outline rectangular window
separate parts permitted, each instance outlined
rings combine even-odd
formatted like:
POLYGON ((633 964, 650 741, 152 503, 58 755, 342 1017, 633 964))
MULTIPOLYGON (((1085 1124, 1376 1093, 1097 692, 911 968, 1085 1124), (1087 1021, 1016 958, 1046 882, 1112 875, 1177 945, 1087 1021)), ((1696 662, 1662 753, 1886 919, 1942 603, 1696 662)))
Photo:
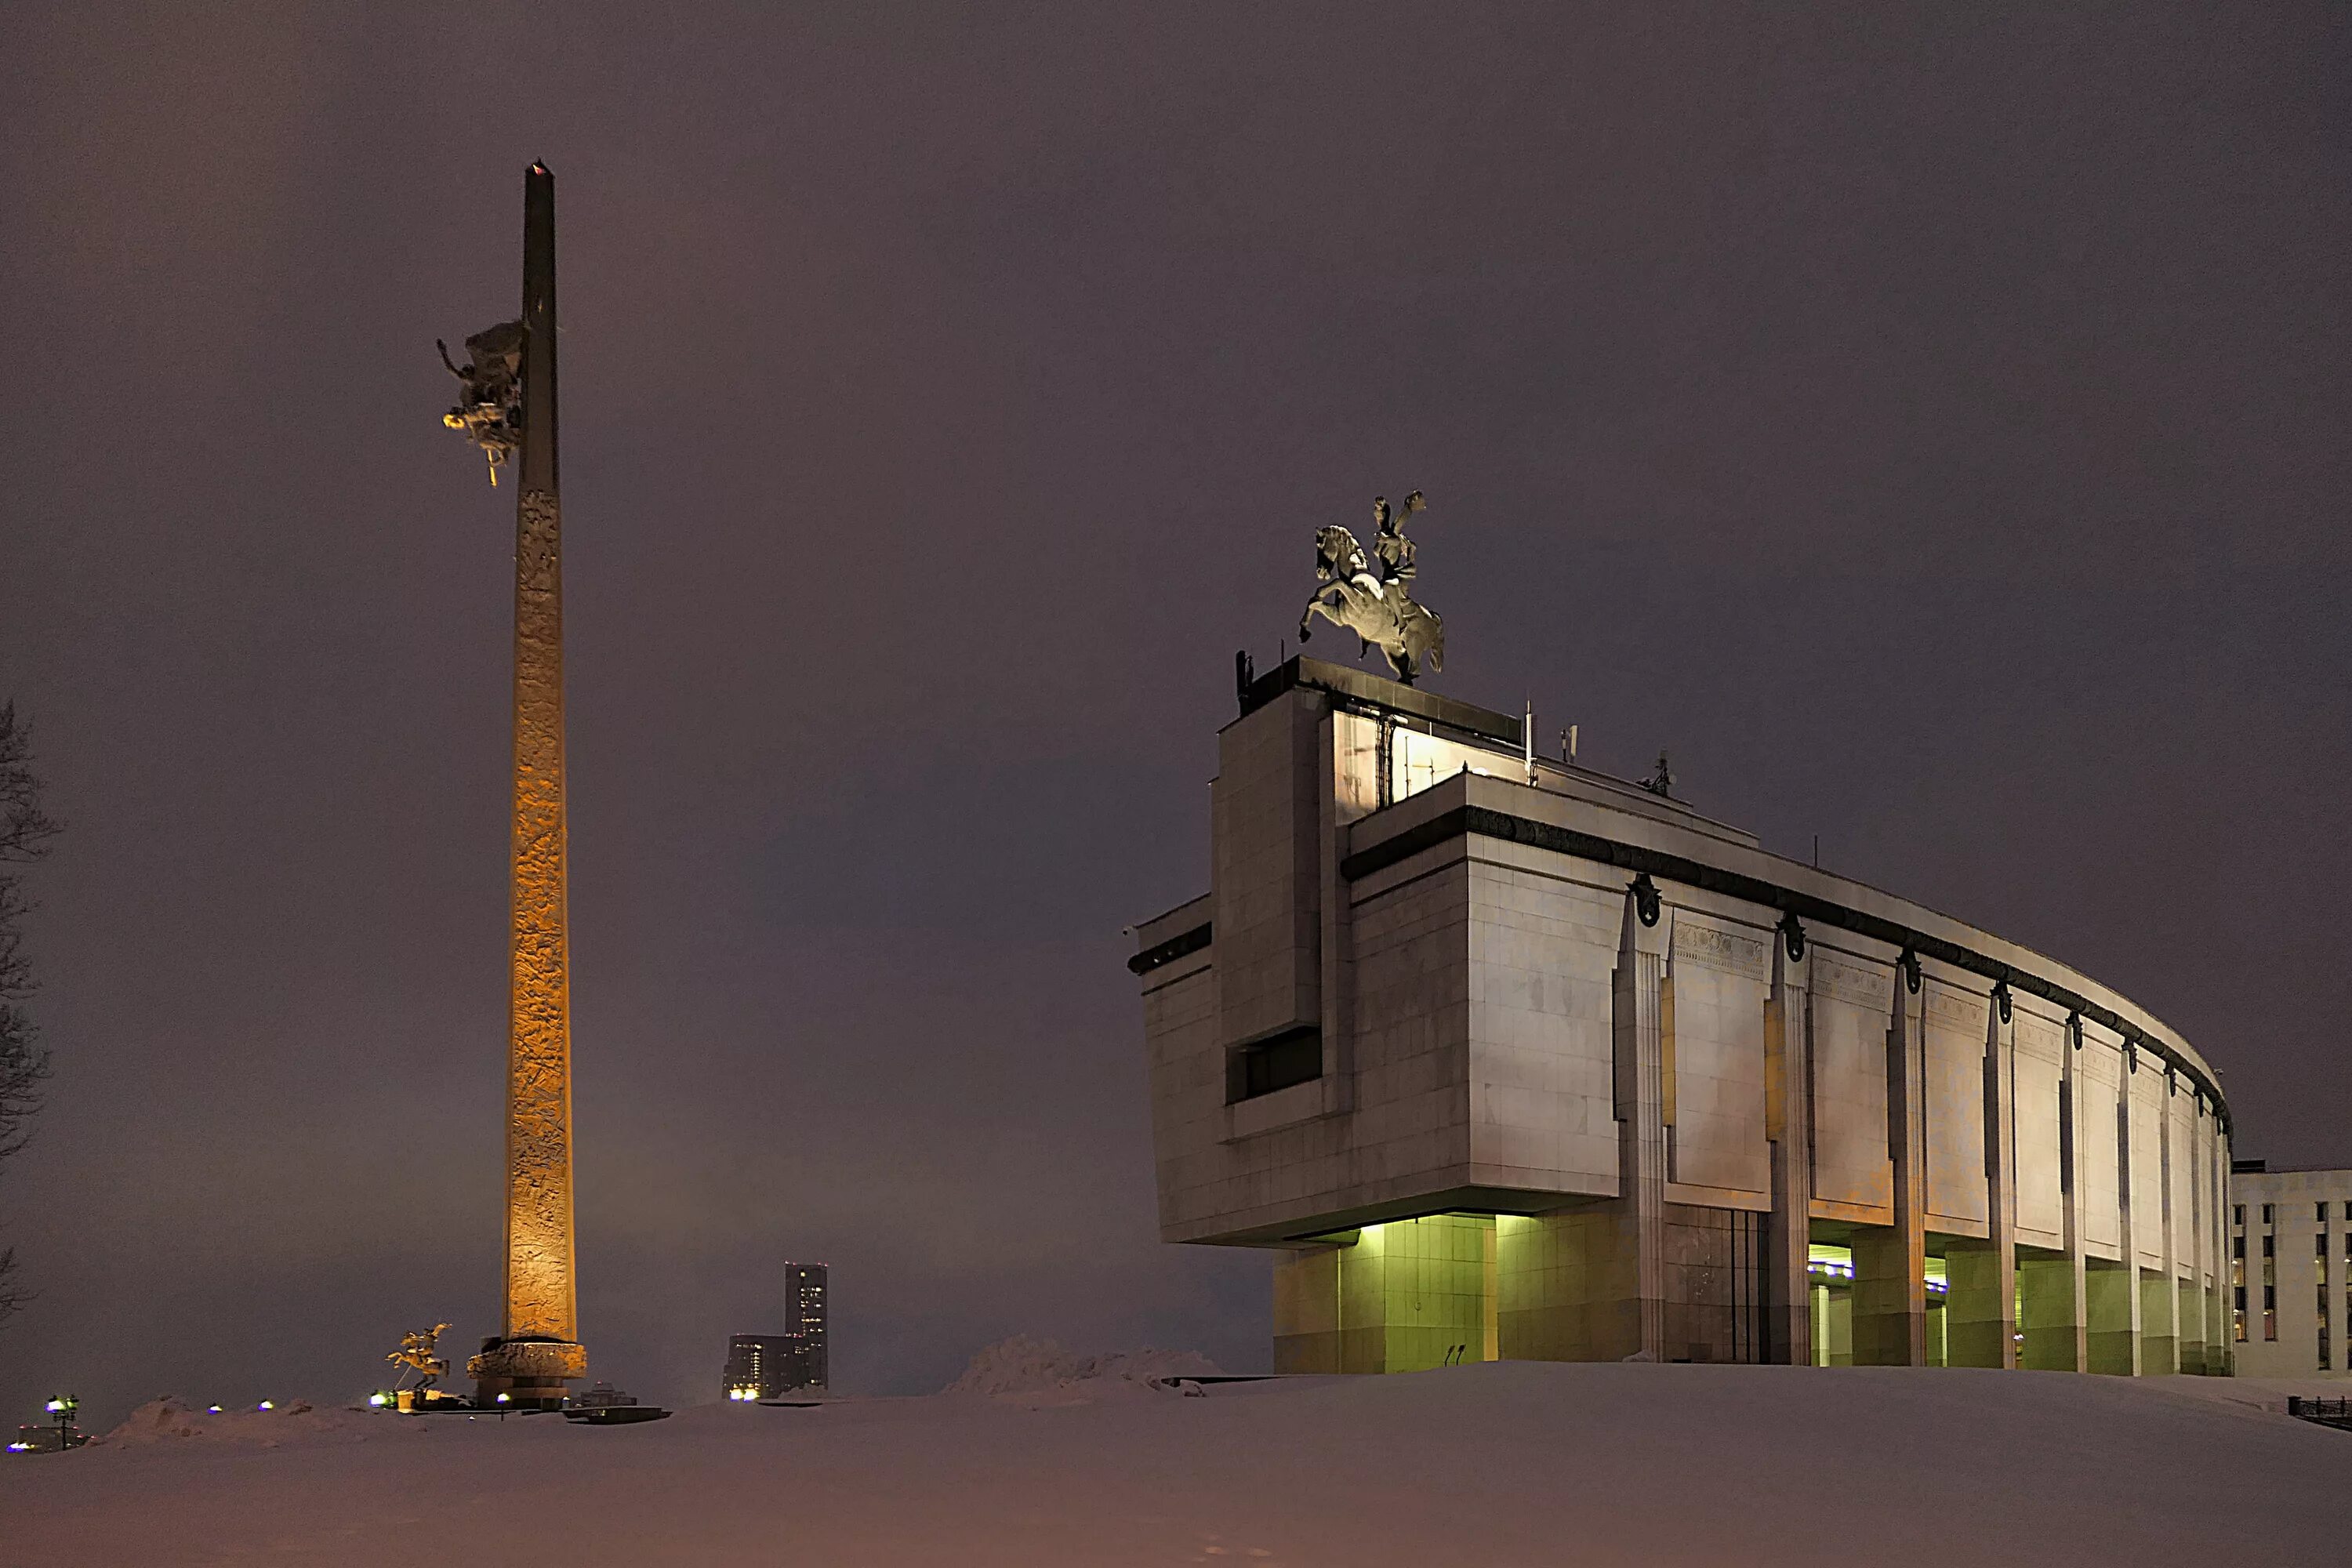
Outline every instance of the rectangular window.
POLYGON ((2231 1258, 2242 1264, 2245 1257, 2245 1237, 2242 1234, 2231 1237, 2231 1258))
POLYGON ((2232 1224, 2242 1229, 2245 1223, 2245 1209, 2243 1205, 2235 1205, 2232 1210, 2232 1224))
POLYGON ((1234 1103, 1318 1079, 1322 1070, 1320 1030, 1311 1026, 1291 1030, 1237 1050, 1228 1059, 1227 1102, 1234 1103))
MULTIPOLYGON (((2332 1316, 2328 1285, 2328 1274, 2330 1258, 2326 1234, 2324 1229, 2315 1237, 2315 1258, 2317 1305, 2317 1368, 2322 1371, 2331 1370, 2331 1352, 2330 1331, 2332 1316)), ((2326 1205, 2322 1204, 2323 1218, 2326 1205)))
POLYGON ((2320 1201, 2315 1205, 2315 1223, 2323 1227, 2326 1224, 2328 1214, 2328 1204, 2325 1201, 2320 1201))
POLYGON ((2262 1237, 2263 1338, 2266 1342, 2277 1340, 2275 1236, 2271 1227, 2274 1221, 2273 1205, 2262 1205, 2262 1218, 2265 1230, 2262 1237))

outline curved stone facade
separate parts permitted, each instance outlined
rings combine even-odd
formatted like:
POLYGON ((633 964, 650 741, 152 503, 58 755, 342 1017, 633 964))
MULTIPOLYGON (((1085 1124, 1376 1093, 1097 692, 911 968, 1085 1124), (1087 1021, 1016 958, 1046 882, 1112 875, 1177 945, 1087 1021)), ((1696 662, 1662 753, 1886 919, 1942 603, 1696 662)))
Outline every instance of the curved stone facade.
POLYGON ((1252 684, 1221 741, 1209 894, 1138 928, 1163 1237, 1286 1249, 1275 1283, 1276 1363, 1286 1370, 1389 1371, 1497 1357, 2033 1366, 2112 1372, 2227 1371, 2228 1112, 2210 1068, 2185 1040, 2126 998, 2055 961, 1880 890, 1764 852, 1753 837, 1618 780, 1528 755, 1517 721, 1341 668, 1299 658, 1252 684))

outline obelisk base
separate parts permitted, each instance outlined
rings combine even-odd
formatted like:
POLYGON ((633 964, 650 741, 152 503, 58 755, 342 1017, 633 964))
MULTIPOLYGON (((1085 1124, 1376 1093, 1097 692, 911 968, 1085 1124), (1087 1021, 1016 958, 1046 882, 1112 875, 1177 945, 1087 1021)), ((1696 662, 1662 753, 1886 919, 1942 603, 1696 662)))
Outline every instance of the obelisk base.
POLYGON ((486 1340, 482 1352, 467 1360, 467 1371, 476 1381, 477 1405, 482 1408, 558 1409, 564 1404, 567 1382, 587 1376, 585 1347, 576 1342, 551 1339, 514 1338, 486 1340))

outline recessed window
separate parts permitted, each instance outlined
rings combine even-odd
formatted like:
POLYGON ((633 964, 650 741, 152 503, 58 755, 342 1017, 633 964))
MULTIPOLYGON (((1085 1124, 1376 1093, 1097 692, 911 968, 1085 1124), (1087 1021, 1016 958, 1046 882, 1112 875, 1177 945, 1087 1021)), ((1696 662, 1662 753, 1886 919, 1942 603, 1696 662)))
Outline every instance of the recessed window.
POLYGON ((2245 1209, 2243 1205, 2233 1205, 2232 1214, 2232 1224, 2242 1229, 2245 1223, 2245 1209))
POLYGON ((2273 1205, 2266 1204, 2262 1206, 2262 1223, 2266 1226, 2273 1226, 2274 1222, 2273 1214, 2273 1205))
POLYGON ((1228 1103, 1241 1101, 1318 1079, 1323 1071, 1319 1029, 1310 1026, 1297 1028, 1245 1047, 1233 1053, 1228 1059, 1228 1103))
MULTIPOLYGON (((2331 1370, 2331 1306, 2328 1278, 2329 1258, 2326 1236, 2323 1230, 2315 1238, 2315 1260, 2317 1300, 2317 1368, 2323 1371, 2331 1370)), ((2322 1204, 2323 1216, 2326 1205, 2322 1204)))

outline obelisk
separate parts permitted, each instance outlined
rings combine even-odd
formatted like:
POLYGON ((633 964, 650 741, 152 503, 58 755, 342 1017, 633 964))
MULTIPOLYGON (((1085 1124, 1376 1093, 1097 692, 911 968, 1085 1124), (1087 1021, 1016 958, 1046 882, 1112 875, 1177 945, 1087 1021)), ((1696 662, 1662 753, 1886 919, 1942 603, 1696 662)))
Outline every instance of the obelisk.
POLYGON ((553 176, 542 163, 526 172, 520 454, 515 556, 514 731, 510 883, 510 1016, 506 1128, 507 1178, 502 1333, 469 1363, 481 1402, 527 1407, 561 1405, 566 1380, 584 1377, 587 1359, 577 1339, 571 1113, 564 730, 553 176))

